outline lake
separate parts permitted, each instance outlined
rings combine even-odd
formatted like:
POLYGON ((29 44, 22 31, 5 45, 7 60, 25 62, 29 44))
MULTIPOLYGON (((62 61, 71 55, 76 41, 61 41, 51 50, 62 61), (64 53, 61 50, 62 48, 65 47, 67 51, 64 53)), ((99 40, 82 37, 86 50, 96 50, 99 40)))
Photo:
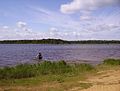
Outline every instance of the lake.
POLYGON ((57 45, 45 44, 0 44, 0 67, 5 66, 10 66, 22 63, 33 63, 36 61, 34 60, 33 60, 39 52, 41 52, 44 60, 55 60, 53 61, 61 60, 76 61, 80 61, 84 60, 89 63, 96 64, 100 63, 102 61, 107 58, 120 58, 120 44, 70 44, 57 45))

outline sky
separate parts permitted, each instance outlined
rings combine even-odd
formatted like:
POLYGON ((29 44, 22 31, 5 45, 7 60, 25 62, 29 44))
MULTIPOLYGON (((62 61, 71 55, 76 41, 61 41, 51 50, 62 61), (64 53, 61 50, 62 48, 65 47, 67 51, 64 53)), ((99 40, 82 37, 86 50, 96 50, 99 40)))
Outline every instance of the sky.
POLYGON ((0 0, 0 40, 20 40, 43 39, 52 38, 56 39, 73 40, 120 40, 120 0, 0 0))

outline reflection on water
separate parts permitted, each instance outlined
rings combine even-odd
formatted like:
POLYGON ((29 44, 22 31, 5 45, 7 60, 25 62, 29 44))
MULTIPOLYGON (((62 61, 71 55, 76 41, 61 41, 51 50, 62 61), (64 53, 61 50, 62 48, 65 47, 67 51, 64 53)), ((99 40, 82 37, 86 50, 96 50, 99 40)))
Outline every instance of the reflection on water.
POLYGON ((120 58, 120 45, 118 44, 113 44, 109 45, 105 44, 83 44, 65 45, 56 45, 38 44, 0 44, 0 66, 13 65, 21 63, 31 63, 34 61, 31 59, 34 59, 36 55, 40 52, 42 53, 43 57, 43 59, 48 60, 87 60, 92 63, 98 63, 102 60, 106 58, 120 58))

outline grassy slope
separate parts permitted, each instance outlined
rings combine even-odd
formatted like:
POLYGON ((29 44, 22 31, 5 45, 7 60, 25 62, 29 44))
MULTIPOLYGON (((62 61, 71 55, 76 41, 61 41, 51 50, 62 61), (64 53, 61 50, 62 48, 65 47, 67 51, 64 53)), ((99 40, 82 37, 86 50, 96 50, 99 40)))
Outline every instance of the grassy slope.
MULTIPOLYGON (((73 91, 78 91, 82 89, 86 89, 92 87, 93 85, 93 83, 85 82, 88 78, 95 77, 97 77, 101 75, 100 71, 101 72, 105 71, 108 72, 110 71, 108 70, 120 70, 119 62, 117 61, 113 61, 119 63, 117 64, 110 61, 109 62, 105 60, 103 64, 101 65, 96 66, 95 69, 93 68, 90 70, 89 70, 85 68, 89 68, 88 64, 83 66, 79 65, 76 66, 72 65, 73 69, 72 67, 73 72, 65 71, 66 72, 62 71, 58 72, 60 71, 58 70, 62 68, 56 69, 56 71, 59 71, 53 74, 53 72, 51 75, 52 69, 51 71, 49 67, 47 70, 49 69, 50 73, 46 74, 41 73, 36 75, 37 76, 32 77, 16 79, 15 78, 7 79, 1 79, 0 82, 0 91, 37 91, 35 90, 42 91, 73 91)), ((64 64, 65 66, 67 65, 65 64, 64 64)), ((63 66, 63 61, 62 64, 63 66)), ((59 64, 58 62, 57 65, 59 64)), ((110 58, 109 60, 111 60, 110 58)), ((90 67, 91 68, 91 65, 90 67)))

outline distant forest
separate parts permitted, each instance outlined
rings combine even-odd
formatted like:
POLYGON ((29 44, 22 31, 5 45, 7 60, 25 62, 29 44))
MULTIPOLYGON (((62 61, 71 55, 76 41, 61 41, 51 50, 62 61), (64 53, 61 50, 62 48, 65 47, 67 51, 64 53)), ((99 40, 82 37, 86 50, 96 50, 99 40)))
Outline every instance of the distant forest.
POLYGON ((40 40, 6 40, 0 41, 0 44, 120 44, 120 40, 86 40, 74 41, 70 41, 58 39, 44 39, 40 40))

